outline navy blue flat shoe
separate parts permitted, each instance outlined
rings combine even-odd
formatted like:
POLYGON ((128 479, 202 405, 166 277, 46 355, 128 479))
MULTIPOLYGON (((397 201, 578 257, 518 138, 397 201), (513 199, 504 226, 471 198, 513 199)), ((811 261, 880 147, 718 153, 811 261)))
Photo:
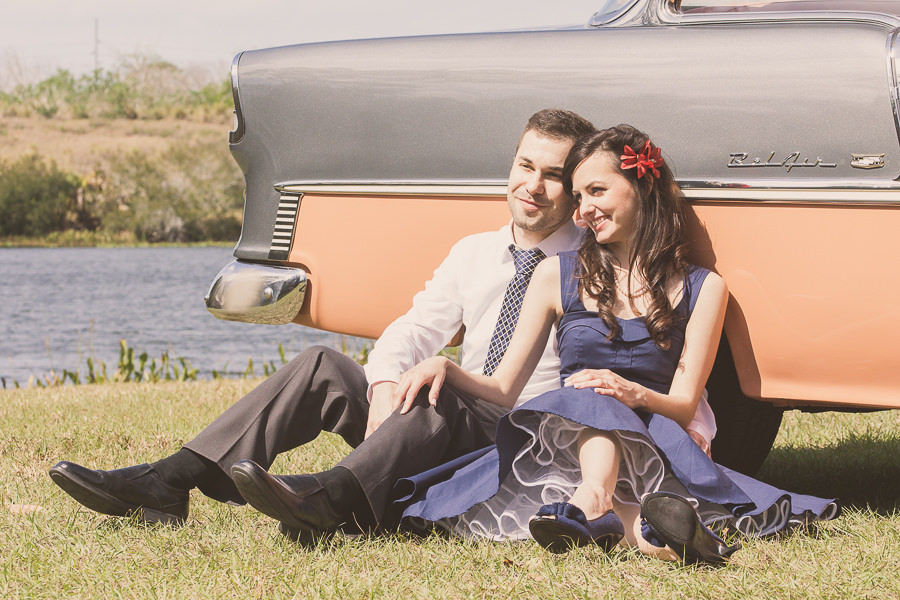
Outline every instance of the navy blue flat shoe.
POLYGON ((650 543, 659 547, 669 546, 686 564, 704 563, 713 564, 722 564, 735 552, 741 548, 740 544, 729 545, 702 523, 698 513, 688 500, 678 495, 666 492, 655 492, 645 495, 641 502, 642 536, 650 543))
POLYGON ((553 553, 563 553, 575 547, 597 544, 605 551, 611 550, 624 536, 624 525, 615 512, 609 511, 596 519, 588 521, 583 511, 576 506, 562 501, 542 506, 529 521, 529 529, 533 538, 544 548, 553 553))

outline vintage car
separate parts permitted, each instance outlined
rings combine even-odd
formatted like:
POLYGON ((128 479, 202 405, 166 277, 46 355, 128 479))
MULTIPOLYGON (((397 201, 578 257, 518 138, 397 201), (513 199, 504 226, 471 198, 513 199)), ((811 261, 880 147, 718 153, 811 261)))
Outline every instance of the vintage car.
POLYGON ((900 407, 900 367, 891 340, 900 339, 900 297, 894 261, 900 253, 900 114, 898 110, 899 1, 674 2, 663 0, 598 0, 598 12, 584 25, 555 29, 320 43, 243 52, 231 67, 236 120, 229 147, 247 179, 243 229, 231 263, 214 280, 206 305, 219 318, 270 323, 293 323, 372 338, 404 311, 456 239, 506 224, 505 179, 523 123, 534 111, 550 106, 573 109, 601 127, 626 122, 647 131, 663 150, 694 210, 694 260, 721 273, 731 290, 723 343, 708 387, 720 429, 712 450, 718 462, 752 473, 761 465, 776 435, 785 407, 812 410, 864 410, 900 407))

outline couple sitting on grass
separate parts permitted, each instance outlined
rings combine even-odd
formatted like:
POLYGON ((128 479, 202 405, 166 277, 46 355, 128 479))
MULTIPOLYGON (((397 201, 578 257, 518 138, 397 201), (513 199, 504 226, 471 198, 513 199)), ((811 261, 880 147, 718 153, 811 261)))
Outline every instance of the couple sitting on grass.
POLYGON ((835 518, 840 510, 835 501, 785 492, 715 464, 707 454, 716 426, 703 391, 720 338, 728 293, 719 275, 687 263, 686 204, 660 151, 644 133, 625 125, 599 131, 573 112, 548 108, 531 116, 517 147, 506 194, 512 220, 503 229, 470 236, 457 243, 404 315, 386 329, 363 368, 344 355, 324 347, 310 347, 236 403, 176 453, 157 462, 103 472, 62 461, 49 471, 53 481, 84 506, 101 513, 178 526, 188 517, 189 491, 195 487, 216 500, 248 504, 279 522, 282 533, 305 544, 340 531, 439 530, 464 537, 512 540, 533 539, 552 553, 595 544, 607 551, 620 543, 667 560, 722 563, 741 545, 718 536, 726 527, 750 535, 766 535, 817 519, 835 518), (277 455, 314 439, 323 430, 339 434, 355 449, 331 470, 309 475, 271 475, 267 470, 277 455), (465 327, 460 366, 434 355, 465 327))

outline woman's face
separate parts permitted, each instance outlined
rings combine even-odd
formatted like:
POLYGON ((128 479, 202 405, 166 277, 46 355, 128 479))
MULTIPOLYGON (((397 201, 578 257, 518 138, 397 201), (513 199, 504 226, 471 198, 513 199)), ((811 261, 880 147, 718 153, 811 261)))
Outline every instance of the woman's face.
POLYGON ((581 225, 591 230, 599 243, 628 251, 628 242, 632 232, 639 203, 638 195, 631 182, 621 175, 613 161, 619 158, 604 151, 590 156, 577 166, 572 175, 573 196, 578 206, 576 217, 581 225))

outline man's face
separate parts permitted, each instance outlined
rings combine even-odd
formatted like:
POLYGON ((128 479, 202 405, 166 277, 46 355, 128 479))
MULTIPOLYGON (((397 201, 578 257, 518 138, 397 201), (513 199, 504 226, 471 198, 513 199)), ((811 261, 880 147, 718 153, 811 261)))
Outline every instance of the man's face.
POLYGON ((507 191, 507 199, 516 232, 532 232, 542 238, 547 236, 572 217, 574 204, 564 190, 561 177, 566 156, 573 145, 571 141, 545 137, 528 130, 522 137, 510 172, 507 191))

